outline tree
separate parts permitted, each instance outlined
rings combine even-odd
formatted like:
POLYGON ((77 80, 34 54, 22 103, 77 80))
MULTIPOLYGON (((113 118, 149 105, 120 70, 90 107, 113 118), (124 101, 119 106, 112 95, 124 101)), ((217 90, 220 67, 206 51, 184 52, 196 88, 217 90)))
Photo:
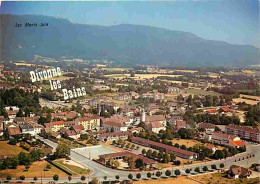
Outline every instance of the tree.
POLYGON ((208 167, 206 166, 204 166, 203 169, 204 172, 207 172, 208 171, 208 167))
POLYGON ((35 182, 39 179, 35 176, 33 179, 35 182))
POLYGON ((190 169, 186 169, 185 171, 188 175, 190 173, 190 169))
POLYGON ((176 161, 176 155, 173 153, 171 153, 170 156, 172 163, 175 159, 176 161))
POLYGON ((156 159, 158 155, 157 151, 153 151, 152 153, 152 157, 156 159))
POLYGON ((140 148, 140 146, 138 146, 137 145, 136 150, 139 150, 140 148))
POLYGON ((45 167, 46 170, 50 170, 51 169, 51 165, 49 164, 48 163, 45 167))
POLYGON ((220 168, 224 168, 224 164, 222 162, 220 165, 220 168))
POLYGON ((171 160, 170 155, 166 152, 163 156, 163 160, 166 164, 167 163, 171 160))
POLYGON ((146 150, 144 148, 142 151, 143 156, 144 155, 146 154, 146 150))
POLYGON ((156 175, 158 178, 161 176, 161 172, 159 171, 158 172, 157 170, 156 175))
POLYGON ((197 167, 193 170, 196 172, 200 172, 200 168, 198 167, 197 167))
POLYGON ((130 156, 128 159, 128 165, 131 171, 132 170, 135 168, 135 160, 133 156, 130 156))
POLYGON ((135 147, 135 145, 133 143, 131 146, 132 151, 135 147))
POLYGON ((179 169, 176 169, 178 170, 174 170, 176 171, 174 172, 176 176, 179 176, 181 173, 179 169))
POLYGON ((177 166, 181 164, 181 161, 180 160, 176 160, 175 162, 174 160, 174 165, 178 165, 177 166))
POLYGON ((81 181, 85 181, 86 177, 85 176, 81 176, 81 181))
POLYGON ((6 180, 10 181, 12 178, 9 174, 6 178, 6 180))
POLYGON ((59 158, 64 158, 69 156, 70 154, 70 146, 68 144, 62 143, 63 144, 59 144, 56 150, 55 155, 59 158))
POLYGON ((114 167, 117 168, 121 165, 120 164, 119 161, 115 160, 114 163, 114 167))
POLYGON ((169 177, 171 175, 171 171, 170 170, 166 170, 165 175, 169 177))
POLYGON ((25 180, 25 176, 23 175, 22 174, 19 178, 21 179, 19 180, 23 180, 21 181, 25 180))
POLYGON ((141 174, 139 172, 136 176, 137 179, 139 180, 141 178, 141 174))
POLYGON ((215 170, 217 168, 215 164, 211 165, 211 168, 215 170))
POLYGON ((92 184, 99 184, 99 181, 97 177, 93 177, 95 178, 92 178, 91 183, 92 184))
POLYGON ((133 175, 131 174, 129 174, 128 177, 131 181, 133 179, 133 175))
POLYGON ((118 181, 120 177, 121 176, 117 175, 115 177, 118 181))
POLYGON ((59 177, 56 173, 53 177, 53 178, 54 181, 58 181, 59 179, 59 177))
POLYGON ((147 174, 148 179, 149 178, 151 178, 151 174, 152 175, 149 171, 147 174))
POLYGON ((152 155, 152 150, 150 148, 146 153, 147 158, 148 157, 151 157, 152 155))
POLYGON ((16 139, 13 139, 13 138, 9 140, 9 144, 12 145, 16 145, 17 143, 16 139))
POLYGON ((72 177, 70 176, 68 176, 68 180, 71 181, 72 179, 72 177))
POLYGON ((107 176, 105 176, 102 178, 106 181, 107 180, 107 176))
POLYGON ((141 158, 137 158, 139 159, 136 159, 135 163, 135 167, 138 168, 142 168, 144 164, 142 159, 141 158))
POLYGON ((28 171, 30 167, 30 165, 26 165, 25 167, 26 171, 28 171))

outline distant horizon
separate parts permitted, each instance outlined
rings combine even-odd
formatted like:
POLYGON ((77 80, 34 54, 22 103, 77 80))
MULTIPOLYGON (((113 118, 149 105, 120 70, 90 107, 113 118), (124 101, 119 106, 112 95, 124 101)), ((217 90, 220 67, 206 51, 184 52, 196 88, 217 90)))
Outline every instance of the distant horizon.
POLYGON ((260 48, 259 41, 259 1, 255 0, 250 0, 246 1, 240 0, 214 1, 182 1, 169 1, 165 2, 157 1, 114 1, 106 2, 94 1, 78 1, 76 2, 72 1, 58 2, 52 1, 38 2, 26 1, 14 2, 2 1, 1 8, 1 14, 26 15, 38 15, 62 18, 68 20, 73 23, 90 25, 105 26, 110 26, 123 24, 140 25, 161 28, 176 31, 180 31, 194 34, 197 36, 206 40, 222 41, 236 45, 251 45, 260 48))
POLYGON ((260 49, 260 46, 249 44, 241 44, 231 43, 227 41, 222 40, 218 40, 208 39, 202 37, 194 33, 186 31, 178 30, 174 30, 167 28, 160 27, 156 26, 146 25, 136 24, 126 23, 122 23, 111 25, 106 25, 92 24, 88 24, 72 22, 72 21, 66 18, 54 16, 45 15, 35 14, 4 14, 0 13, 0 15, 6 15, 29 16, 43 16, 55 18, 63 19, 68 21, 73 24, 78 24, 94 26, 108 27, 112 26, 127 25, 141 26, 157 28, 172 31, 180 32, 192 34, 196 36, 205 40, 212 41, 224 42, 228 44, 235 45, 239 45, 244 46, 242 45, 248 46, 252 46, 257 48, 260 49))

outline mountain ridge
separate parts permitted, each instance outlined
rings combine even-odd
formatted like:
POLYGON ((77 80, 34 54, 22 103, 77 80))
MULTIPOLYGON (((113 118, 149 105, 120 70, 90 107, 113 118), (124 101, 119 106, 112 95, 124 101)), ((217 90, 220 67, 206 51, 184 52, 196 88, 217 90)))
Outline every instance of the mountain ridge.
POLYGON ((132 62, 138 64, 176 65, 227 66, 246 66, 252 64, 258 64, 259 60, 259 48, 249 45, 243 45, 231 44, 223 41, 207 40, 200 37, 195 34, 187 32, 170 30, 168 29, 142 25, 122 24, 107 26, 81 24, 73 23, 67 19, 41 15, 19 15, 1 14, 1 39, 3 39, 1 53, 1 60, 15 60, 19 59, 32 60, 34 55, 39 55, 57 58, 64 56, 69 57, 74 57, 86 59, 103 59, 132 62), (15 23, 25 23, 28 22, 49 22, 47 27, 30 27, 14 28, 15 23), (17 47, 18 44, 23 47, 17 47))

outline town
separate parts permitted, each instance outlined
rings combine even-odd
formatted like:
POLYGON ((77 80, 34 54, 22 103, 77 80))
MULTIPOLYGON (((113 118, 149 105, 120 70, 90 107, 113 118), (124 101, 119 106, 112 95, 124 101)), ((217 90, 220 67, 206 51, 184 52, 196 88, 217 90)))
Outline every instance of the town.
POLYGON ((130 183, 145 184, 151 182, 179 183, 184 182, 193 184, 206 183, 259 183, 260 169, 260 118, 260 101, 259 92, 260 70, 256 68, 236 69, 209 67, 179 68, 161 67, 153 65, 117 66, 113 61, 105 60, 87 60, 75 58, 52 58, 40 56, 35 56, 35 60, 30 62, 20 61, 2 61, 0 65, 0 178, 2 182, 27 182, 44 183, 55 182, 64 183, 68 182, 75 183, 79 182, 86 183, 130 183), (75 89, 84 88, 86 93, 82 95, 75 95, 75 98, 65 98, 61 88, 52 89, 49 80, 60 81, 62 88, 75 89), (30 71, 44 72, 49 71, 54 71, 57 65, 62 74, 31 81, 30 71))

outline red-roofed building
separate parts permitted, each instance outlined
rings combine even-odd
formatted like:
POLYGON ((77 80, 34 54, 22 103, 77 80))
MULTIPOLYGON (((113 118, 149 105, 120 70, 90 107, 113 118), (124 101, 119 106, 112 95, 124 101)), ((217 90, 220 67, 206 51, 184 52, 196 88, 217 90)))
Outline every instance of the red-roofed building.
POLYGON ((205 113, 212 114, 217 114, 218 113, 217 109, 209 109, 205 111, 207 112, 205 113))
POLYGON ((63 121, 53 121, 55 122, 51 122, 50 125, 52 131, 54 132, 58 132, 60 129, 65 127, 65 122, 63 121))
POLYGON ((9 136, 21 135, 22 133, 19 127, 8 127, 7 129, 9 136))
POLYGON ((244 144, 246 143, 241 140, 239 140, 235 141, 231 139, 230 138, 229 143, 231 147, 236 147, 237 148, 247 146, 244 144))
POLYGON ((231 112, 231 109, 228 107, 221 107, 219 110, 219 112, 223 113, 222 112, 224 113, 229 112, 231 112))
POLYGON ((212 135, 211 142, 222 145, 232 146, 232 144, 230 144, 230 140, 236 141, 240 141, 240 138, 234 135, 231 135, 219 132, 213 132, 212 135))
POLYGON ((210 134, 215 131, 215 125, 210 123, 199 123, 198 126, 199 129, 204 128, 206 132, 206 133, 210 134))
POLYGON ((260 130, 257 128, 248 127, 244 126, 230 125, 229 125, 225 127, 225 131, 227 134, 231 134, 236 135, 242 138, 243 139, 252 141, 260 143, 260 130))
POLYGON ((167 127, 163 126, 163 124, 157 121, 154 121, 150 123, 145 127, 147 129, 145 130, 151 131, 157 133, 158 133, 162 130, 164 130, 165 132, 166 128, 167 127))
POLYGON ((156 162, 153 160, 148 158, 141 155, 138 155, 131 152, 125 151, 121 152, 119 152, 108 154, 98 156, 100 157, 99 161, 104 164, 106 164, 108 160, 113 159, 115 160, 124 159, 126 156, 133 157, 135 161, 137 159, 142 159, 144 164, 147 168, 154 167, 156 162))
POLYGON ((154 149, 160 150, 164 152, 171 153, 175 153, 177 157, 178 156, 182 158, 189 159, 193 159, 197 158, 197 154, 194 152, 193 152, 186 150, 182 149, 167 145, 157 142, 148 140, 143 138, 137 137, 133 137, 131 141, 134 143, 144 146, 153 148, 154 149))
POLYGON ((176 127, 178 131, 180 128, 186 128, 187 124, 186 121, 178 120, 176 122, 176 127))

